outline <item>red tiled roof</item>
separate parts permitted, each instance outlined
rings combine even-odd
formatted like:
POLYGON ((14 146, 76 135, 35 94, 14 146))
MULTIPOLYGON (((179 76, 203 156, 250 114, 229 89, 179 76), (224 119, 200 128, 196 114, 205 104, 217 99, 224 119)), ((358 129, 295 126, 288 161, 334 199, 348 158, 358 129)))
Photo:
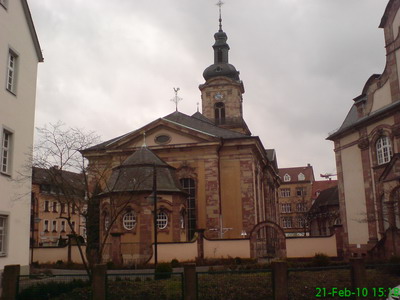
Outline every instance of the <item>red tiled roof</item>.
POLYGON ((305 177, 304 181, 309 181, 313 182, 314 180, 313 166, 302 166, 302 167, 282 168, 279 169, 279 176, 280 176, 282 180, 282 184, 290 183, 289 182, 285 182, 284 179, 285 174, 288 174, 291 178, 290 182, 294 182, 298 182, 298 176, 301 172, 305 177))
POLYGON ((338 183, 337 180, 324 180, 322 181, 314 181, 313 185, 312 186, 312 195, 311 199, 314 200, 319 196, 315 193, 319 192, 317 191, 321 192, 327 189, 332 187, 337 186, 338 183))

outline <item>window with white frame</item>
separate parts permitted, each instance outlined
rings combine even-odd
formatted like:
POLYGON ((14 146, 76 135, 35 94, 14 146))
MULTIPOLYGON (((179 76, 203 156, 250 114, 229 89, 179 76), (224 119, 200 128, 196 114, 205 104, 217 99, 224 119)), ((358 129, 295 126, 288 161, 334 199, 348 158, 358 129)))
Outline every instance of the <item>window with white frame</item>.
POLYGON ((297 220, 297 227, 302 228, 304 227, 305 223, 304 218, 302 217, 298 217, 297 220))
POLYGON ((57 202, 53 202, 52 211, 54 212, 58 212, 57 208, 58 204, 57 202))
POLYGON ((285 228, 292 228, 292 218, 290 217, 283 217, 282 220, 282 227, 285 228))
POLYGON ((158 229, 165 229, 167 227, 168 223, 168 216, 164 211, 160 211, 157 216, 157 225, 158 229))
POLYGON ((60 203, 60 209, 61 213, 66 213, 66 204, 64 203, 60 203))
POLYGON ((45 212, 49 212, 49 208, 50 204, 48 200, 45 200, 44 203, 44 210, 45 212))
POLYGON ((284 213, 291 213, 291 204, 289 203, 282 203, 281 206, 281 212, 284 213))
POLYGON ((290 188, 282 188, 280 191, 281 197, 290 197, 290 188))
POLYGON ((71 221, 71 232, 75 232, 75 226, 76 222, 75 221, 71 221))
POLYGON ((61 232, 65 232, 66 230, 65 231, 66 227, 66 222, 67 221, 63 220, 61 222, 61 232))
POLYGON ((136 223, 136 215, 134 211, 133 211, 126 213, 123 217, 123 227, 127 230, 131 230, 135 227, 136 223))
POLYGON ((10 49, 9 51, 7 69, 7 79, 6 86, 7 90, 13 93, 14 94, 16 94, 17 74, 18 55, 10 49))
POLYGON ((299 196, 305 196, 306 194, 306 189, 302 187, 298 187, 297 189, 296 187, 296 195, 299 196))
POLYGON ((44 220, 44 232, 48 232, 49 230, 49 221, 48 220, 44 220))
POLYGON ((377 140, 376 145, 376 150, 378 166, 379 165, 389 162, 392 156, 393 156, 391 142, 389 137, 387 136, 382 136, 377 140))
POLYGON ((298 212, 306 212, 307 208, 306 203, 302 202, 296 204, 296 208, 298 212))
POLYGON ((7 228, 8 216, 4 215, 0 215, 0 256, 5 256, 7 253, 6 245, 7 241, 7 228))
POLYGON ((298 174, 298 181, 304 181, 305 179, 305 175, 303 173, 299 173, 301 174, 298 174))
POLYGON ((291 178, 289 174, 285 174, 284 177, 284 182, 288 182, 291 181, 291 178))
POLYGON ((11 173, 11 161, 12 141, 12 134, 11 132, 4 129, 3 130, 2 134, 1 155, 1 168, 0 170, 2 173, 9 174, 11 173))
POLYGON ((52 232, 57 232, 57 220, 53 220, 52 223, 52 229, 51 227, 52 232))

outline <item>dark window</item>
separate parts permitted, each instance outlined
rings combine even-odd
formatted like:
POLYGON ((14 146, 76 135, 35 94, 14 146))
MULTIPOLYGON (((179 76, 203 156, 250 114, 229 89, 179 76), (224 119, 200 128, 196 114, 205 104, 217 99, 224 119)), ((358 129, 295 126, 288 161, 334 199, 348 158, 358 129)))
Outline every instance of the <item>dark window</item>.
POLYGON ((155 142, 158 144, 167 144, 169 141, 170 143, 171 137, 167 135, 160 135, 155 138, 155 142))
POLYGON ((195 188, 195 182, 193 179, 189 178, 184 178, 180 180, 180 182, 184 190, 188 193, 187 202, 187 206, 188 228, 188 240, 192 239, 195 233, 196 227, 196 204, 195 197, 196 193, 195 188))
POLYGON ((225 124, 225 107, 224 103, 220 102, 216 102, 214 106, 215 110, 215 118, 216 124, 225 124))

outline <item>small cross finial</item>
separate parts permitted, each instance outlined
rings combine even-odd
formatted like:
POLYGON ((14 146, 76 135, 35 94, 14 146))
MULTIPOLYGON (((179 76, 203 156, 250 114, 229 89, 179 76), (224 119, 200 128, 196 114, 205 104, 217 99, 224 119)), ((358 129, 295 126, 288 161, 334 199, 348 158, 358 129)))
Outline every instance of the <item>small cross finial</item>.
POLYGON ((199 112, 199 102, 197 102, 197 112, 199 112))
POLYGON ((222 31, 222 19, 221 8, 224 3, 224 2, 221 1, 223 0, 219 0, 217 4, 215 5, 219 6, 219 30, 222 31))
POLYGON ((180 89, 179 87, 177 88, 173 88, 173 89, 175 93, 175 97, 170 100, 175 103, 176 107, 176 111, 178 111, 178 103, 183 100, 183 99, 178 96, 178 93, 180 89))

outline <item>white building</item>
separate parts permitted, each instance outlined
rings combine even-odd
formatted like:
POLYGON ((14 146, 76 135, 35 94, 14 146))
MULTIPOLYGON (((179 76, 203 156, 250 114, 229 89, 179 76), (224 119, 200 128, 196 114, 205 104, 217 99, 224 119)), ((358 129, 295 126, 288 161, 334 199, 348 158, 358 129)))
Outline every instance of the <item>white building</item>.
POLYGON ((36 93, 37 67, 38 63, 43 61, 41 50, 32 20, 28 5, 26 0, 0 0, 0 143, 0 269, 4 269, 4 265, 17 264, 22 266, 21 273, 26 273, 29 269, 30 213, 31 191, 31 180, 26 180, 19 184, 15 180, 20 172, 29 175, 30 171, 26 169, 26 164, 29 157, 28 153, 32 150, 34 127, 35 97, 36 93))

